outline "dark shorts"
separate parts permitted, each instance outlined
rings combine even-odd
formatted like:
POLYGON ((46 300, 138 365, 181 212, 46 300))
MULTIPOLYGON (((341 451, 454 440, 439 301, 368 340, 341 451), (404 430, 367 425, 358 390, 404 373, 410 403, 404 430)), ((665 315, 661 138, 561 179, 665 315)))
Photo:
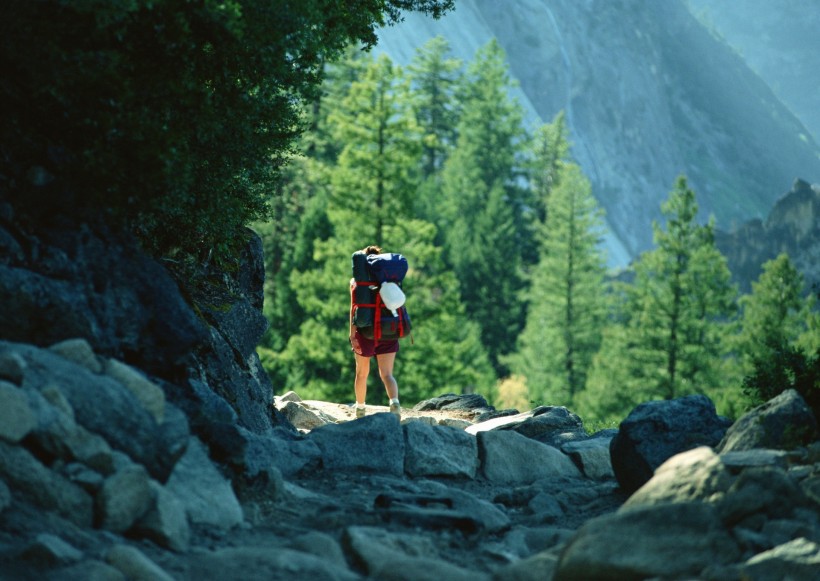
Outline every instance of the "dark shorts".
POLYGON ((399 339, 388 339, 376 341, 365 337, 358 330, 354 328, 354 334, 351 340, 352 349, 356 354, 366 357, 372 357, 376 355, 395 353, 399 351, 399 339))

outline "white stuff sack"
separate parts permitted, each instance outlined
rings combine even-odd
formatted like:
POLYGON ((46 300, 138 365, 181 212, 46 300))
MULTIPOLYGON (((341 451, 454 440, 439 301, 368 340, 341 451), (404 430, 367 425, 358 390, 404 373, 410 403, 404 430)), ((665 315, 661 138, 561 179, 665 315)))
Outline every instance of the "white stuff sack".
POLYGON ((406 297, 400 287, 396 283, 386 282, 381 285, 381 287, 379 291, 382 301, 386 307, 392 312, 394 316, 398 316, 398 309, 405 304, 406 297))

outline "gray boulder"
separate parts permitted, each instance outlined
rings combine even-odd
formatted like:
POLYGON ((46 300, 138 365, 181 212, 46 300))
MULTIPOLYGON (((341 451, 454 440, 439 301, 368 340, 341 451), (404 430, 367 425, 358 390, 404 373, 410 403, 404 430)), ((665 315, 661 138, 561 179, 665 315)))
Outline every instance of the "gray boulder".
POLYGON ((18 386, 22 385, 25 372, 27 365, 25 361, 19 354, 8 351, 0 351, 0 380, 9 382, 18 386))
POLYGON ((466 394, 460 395, 449 393, 420 402, 413 407, 414 411, 429 411, 436 410, 461 411, 476 414, 496 409, 488 404, 485 398, 479 394, 466 394))
POLYGON ((106 555, 106 561, 113 567, 121 572, 127 579, 135 581, 174 581, 172 577, 153 561, 138 549, 128 545, 116 545, 109 550, 106 555))
POLYGON ((53 567, 75 563, 83 558, 83 553, 59 537, 46 533, 41 533, 25 548, 21 554, 21 558, 32 562, 42 566, 53 567))
POLYGON ((731 426, 718 446, 718 450, 722 452, 749 450, 755 448, 763 448, 789 450, 813 441, 817 435, 817 420, 803 398, 794 389, 789 389, 760 406, 755 408, 740 418, 731 426))
POLYGON ((613 470, 620 485, 627 494, 631 494, 651 478, 655 469, 675 454, 700 446, 717 446, 729 425, 729 421, 717 416, 714 405, 708 398, 702 395, 691 395, 672 400, 646 402, 637 406, 620 425, 619 433, 612 439, 610 449, 613 470))
POLYGON ((560 446, 561 451, 571 458, 586 477, 598 480, 610 479, 615 477, 611 462, 610 445, 613 435, 605 437, 599 437, 567 442, 560 446))
POLYGON ((0 439, 13 443, 18 442, 37 426, 36 416, 30 405, 25 393, 18 387, 0 379, 0 439))
POLYGON ((442 426, 435 427, 419 422, 407 422, 403 427, 405 446, 405 471, 410 477, 431 476, 448 476, 474 478, 478 467, 478 445, 475 437, 459 429, 442 426))
POLYGON ((340 568, 338 563, 332 560, 326 560, 316 555, 285 548, 272 548, 268 546, 243 546, 237 547, 222 548, 212 551, 204 552, 191 562, 188 574, 189 579, 256 579, 260 580, 287 579, 318 579, 330 581, 355 581, 363 578, 346 568, 340 568))
POLYGON ((296 428, 306 430, 310 430, 329 423, 326 419, 322 418, 320 415, 309 409, 304 404, 288 401, 279 409, 296 428))
POLYGON ((748 560, 740 569, 745 579, 787 579, 791 581, 816 581, 820 568, 820 546, 816 543, 803 538, 798 538, 769 550, 759 553, 748 560))
POLYGON ((54 353, 58 354, 66 359, 84 367, 93 373, 97 374, 101 373, 103 368, 102 364, 89 343, 84 338, 72 338, 61 341, 50 346, 48 349, 54 353))
POLYGON ((175 495, 154 481, 150 481, 150 485, 152 494, 151 503, 147 511, 132 528, 132 532, 138 536, 150 539, 159 545, 180 552, 186 551, 189 546, 191 534, 184 505, 175 495))
POLYGON ((711 501, 719 500, 729 489, 733 482, 733 478, 727 468, 711 448, 704 446, 675 455, 657 468, 652 478, 633 494, 623 506, 651 505, 674 502, 711 501))
POLYGON ((707 566, 725 565, 737 562, 742 554, 731 534, 723 528, 716 511, 711 505, 697 502, 642 506, 620 510, 616 513, 592 519, 583 525, 563 550, 555 571, 554 580, 600 579, 697 578, 707 566))
POLYGON ((202 442, 192 437, 186 452, 176 465, 166 485, 167 489, 182 503, 190 523, 210 526, 225 530, 230 529, 243 521, 243 512, 229 481, 224 478, 212 463, 202 442))
POLYGON ((142 466, 134 464, 127 464, 110 477, 106 479, 100 491, 95 498, 97 524, 102 528, 113 532, 122 533, 129 529, 149 509, 153 496, 148 474, 142 466))
POLYGON ((8 444, 0 440, 0 477, 21 498, 43 510, 53 512, 81 527, 91 527, 93 514, 92 498, 81 488, 60 475, 48 469, 26 450, 20 447, 8 444))
POLYGON ((87 430, 103 437, 112 447, 129 455, 134 461, 144 465, 154 477, 164 481, 171 467, 171 463, 161 457, 168 453, 159 444, 157 422, 132 393, 118 381, 105 376, 92 373, 85 368, 49 351, 25 345, 13 345, 6 343, 6 347, 20 353, 29 363, 24 386, 40 390, 55 385, 72 407, 77 422, 87 430))
POLYGON ((531 439, 512 431, 488 431, 478 433, 479 455, 482 473, 487 480, 495 484, 527 484, 542 479, 565 477, 581 478, 581 473, 569 457, 553 447, 531 439))
POLYGON ((363 470, 398 476, 404 474, 405 452, 405 442, 401 425, 395 415, 388 413, 377 413, 354 421, 341 424, 329 424, 315 429, 310 432, 308 439, 316 444, 321 451, 323 467, 329 470, 363 470))

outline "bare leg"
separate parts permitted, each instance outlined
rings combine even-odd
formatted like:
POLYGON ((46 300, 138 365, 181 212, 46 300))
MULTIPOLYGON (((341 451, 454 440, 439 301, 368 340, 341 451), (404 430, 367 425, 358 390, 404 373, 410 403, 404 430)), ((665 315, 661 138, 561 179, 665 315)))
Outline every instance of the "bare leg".
POLYGON ((393 370, 396 352, 384 354, 376 355, 380 377, 385 387, 386 392, 389 399, 398 399, 398 387, 397 382, 393 375, 393 370))
POLYGON ((370 358, 359 355, 354 352, 356 363, 356 368, 354 388, 356 400, 357 404, 364 404, 366 400, 367 386, 367 380, 370 368, 370 358))

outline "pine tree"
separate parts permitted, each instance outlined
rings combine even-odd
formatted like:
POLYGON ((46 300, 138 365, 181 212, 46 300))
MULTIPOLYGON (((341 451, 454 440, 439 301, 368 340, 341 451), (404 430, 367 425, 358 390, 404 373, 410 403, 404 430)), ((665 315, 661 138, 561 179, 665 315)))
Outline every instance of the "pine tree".
POLYGON ((633 403, 657 398, 670 399, 693 393, 703 393, 720 400, 726 388, 726 378, 721 375, 736 293, 725 259, 714 246, 713 223, 700 225, 696 222, 697 206, 694 192, 688 187, 685 177, 680 177, 662 208, 666 221, 666 229, 654 224, 656 248, 642 255, 634 267, 635 281, 625 287, 624 322, 612 330, 604 344, 606 356, 597 357, 590 379, 590 398, 607 392, 616 401, 624 401, 622 409, 608 408, 608 414, 625 414, 633 403))
POLYGON ((747 374, 744 383, 744 391, 750 398, 750 404, 758 404, 771 398, 788 388, 797 389, 811 404, 816 410, 820 410, 820 365, 818 351, 820 344, 820 334, 816 328, 817 314, 812 312, 814 304, 814 295, 804 296, 804 284, 803 277, 791 262, 787 254, 783 253, 776 258, 765 263, 758 281, 752 283, 752 293, 741 298, 740 302, 743 310, 740 348, 747 374))
POLYGON ((458 141, 443 169, 441 195, 435 212, 445 245, 445 257, 460 281, 464 301, 471 319, 477 321, 482 330, 482 339, 497 370, 504 371, 499 356, 510 351, 523 324, 523 312, 518 295, 524 285, 521 270, 521 249, 531 243, 524 227, 522 192, 515 183, 523 137, 521 107, 511 99, 508 92, 512 85, 502 50, 494 40, 477 52, 475 60, 469 64, 460 95, 463 107, 458 129, 458 141))
POLYGON ((425 179, 430 177, 440 170, 456 140, 456 129, 460 112, 458 102, 455 98, 455 91, 461 74, 462 62, 458 59, 447 57, 450 50, 449 43, 443 37, 439 36, 432 39, 417 50, 412 62, 407 68, 413 90, 416 119, 423 132, 423 165, 422 174, 425 179))
POLYGON ((534 271, 529 292, 529 309, 525 328, 518 340, 518 352, 509 359, 512 372, 526 376, 530 401, 553 405, 574 406, 575 399, 584 389, 588 370, 600 344, 600 337, 606 314, 604 274, 605 262, 599 246, 603 227, 602 214, 592 195, 590 185, 576 164, 565 166, 559 186, 553 191, 549 201, 540 260, 534 271))

